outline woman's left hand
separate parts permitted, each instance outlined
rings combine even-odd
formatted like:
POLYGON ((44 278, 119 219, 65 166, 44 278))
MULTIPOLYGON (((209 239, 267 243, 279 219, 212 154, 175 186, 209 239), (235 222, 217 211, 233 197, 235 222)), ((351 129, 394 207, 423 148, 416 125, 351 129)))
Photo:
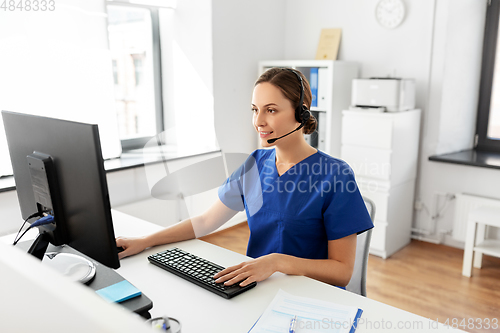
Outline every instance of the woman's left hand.
POLYGON ((216 283, 220 283, 224 282, 225 285, 232 285, 243 280, 239 285, 243 287, 253 282, 258 282, 266 279, 274 273, 277 269, 277 261, 279 258, 279 254, 273 253, 245 262, 243 262, 238 265, 229 267, 214 275, 215 280, 216 283))

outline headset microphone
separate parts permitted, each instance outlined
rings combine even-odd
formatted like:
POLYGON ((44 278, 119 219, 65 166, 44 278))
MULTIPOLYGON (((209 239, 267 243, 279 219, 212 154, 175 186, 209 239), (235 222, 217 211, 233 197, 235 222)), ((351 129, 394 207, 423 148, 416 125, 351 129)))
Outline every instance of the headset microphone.
POLYGON ((302 121, 300 125, 294 130, 280 137, 267 140, 267 143, 270 144, 274 143, 277 140, 287 136, 301 129, 305 124, 310 117, 310 113, 309 110, 307 110, 302 113, 302 121))

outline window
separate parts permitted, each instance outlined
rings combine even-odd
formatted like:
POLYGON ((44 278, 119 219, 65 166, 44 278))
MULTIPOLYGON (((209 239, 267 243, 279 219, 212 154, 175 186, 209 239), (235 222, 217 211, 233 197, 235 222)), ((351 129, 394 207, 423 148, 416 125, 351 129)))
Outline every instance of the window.
POLYGON ((500 56, 498 39, 500 35, 498 32, 500 15, 500 0, 492 0, 489 5, 487 11, 483 49, 480 90, 477 123, 477 142, 476 149, 480 150, 500 152, 500 56))
POLYGON ((153 8, 134 6, 116 5, 107 5, 108 17, 108 35, 113 64, 115 103, 120 138, 123 149, 142 148, 148 139, 163 131, 163 115, 161 97, 160 62, 158 10, 153 8))
MULTIPOLYGON (((88 123, 98 124, 104 159, 119 157, 123 149, 142 148, 150 138, 168 129, 174 134, 165 137, 172 149, 180 149, 184 153, 188 144, 198 149, 195 153, 212 151, 216 142, 213 127, 212 48, 211 2, 202 0, 182 1, 178 9, 177 0, 139 0, 133 0, 116 0, 103 3, 99 1, 80 1, 76 6, 63 6, 50 15, 37 15, 27 20, 20 20, 16 15, 0 12, 0 21, 5 28, 0 30, 0 109, 88 123), (164 48, 163 82, 160 58, 160 31, 164 48), (169 96, 164 113, 162 95, 169 96), (162 30, 160 30, 160 16, 162 16, 162 30)), ((0 116, 0 176, 13 175, 2 121, 0 116)))
MULTIPOLYGON (((0 11, 0 20, 2 27, 0 31, 0 110, 5 110, 87 123, 98 124, 103 155, 105 159, 118 157, 122 151, 119 140, 114 103, 112 67, 106 28, 106 11, 101 1, 81 1, 72 5, 61 6, 46 15, 30 15, 29 19, 22 18, 27 12, 17 13, 0 11)), ((0 119, 0 176, 12 175, 10 159, 2 122, 0 119)))

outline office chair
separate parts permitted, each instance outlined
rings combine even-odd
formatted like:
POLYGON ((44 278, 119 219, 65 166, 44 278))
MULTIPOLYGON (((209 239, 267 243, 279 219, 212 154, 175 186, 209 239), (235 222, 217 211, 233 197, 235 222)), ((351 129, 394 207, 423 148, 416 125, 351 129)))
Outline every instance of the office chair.
MULTIPOLYGON (((357 241, 355 261, 353 273, 350 281, 346 287, 346 290, 353 292, 366 297, 366 286, 367 270, 367 266, 372 229, 371 229, 357 236, 357 241)), ((371 219, 374 223, 375 211, 375 207, 374 202, 364 196, 363 198, 371 219)))

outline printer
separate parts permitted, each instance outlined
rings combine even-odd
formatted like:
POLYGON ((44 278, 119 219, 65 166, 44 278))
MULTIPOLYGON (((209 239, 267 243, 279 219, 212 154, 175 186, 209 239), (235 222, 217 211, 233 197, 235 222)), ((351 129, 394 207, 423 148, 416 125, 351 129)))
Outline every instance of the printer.
POLYGON ((370 78, 368 79, 354 79, 352 82, 352 101, 351 105, 356 108, 369 108, 382 109, 388 112, 396 112, 414 109, 415 105, 415 81, 412 79, 390 78, 370 78))

